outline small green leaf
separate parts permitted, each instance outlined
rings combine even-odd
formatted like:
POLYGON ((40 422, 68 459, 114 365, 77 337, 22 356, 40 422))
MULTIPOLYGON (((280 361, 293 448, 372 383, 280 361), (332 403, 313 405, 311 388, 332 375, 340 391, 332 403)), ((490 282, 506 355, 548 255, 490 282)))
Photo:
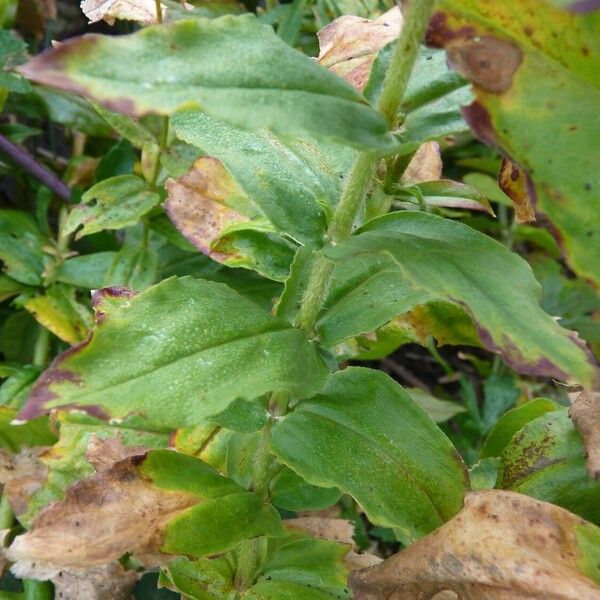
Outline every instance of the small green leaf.
POLYGON ((136 155, 130 142, 126 139, 122 139, 115 144, 101 159, 95 171, 96 180, 100 182, 110 178, 131 173, 133 169, 136 159, 136 155))
POLYGON ((502 452, 497 485, 498 488, 513 490, 563 507, 596 524, 600 523, 600 481, 591 479, 586 470, 585 452, 580 435, 569 418, 567 410, 563 409, 549 412, 528 423, 511 439, 502 452))
POLYGON ((151 111, 166 115, 185 108, 197 108, 214 117, 248 129, 269 128, 280 134, 302 135, 308 133, 361 147, 387 149, 392 140, 381 116, 368 106, 362 95, 345 82, 286 44, 267 26, 259 24, 254 16, 244 15, 239 17, 227 16, 217 19, 193 19, 147 28, 128 36, 106 36, 90 35, 65 41, 59 49, 48 50, 22 67, 21 72, 32 80, 90 97, 111 109, 131 115, 141 115, 151 111))
POLYGON ((71 233, 83 226, 77 233, 77 239, 106 229, 119 229, 134 225, 159 202, 159 195, 150 189, 147 183, 135 175, 120 175, 104 180, 90 188, 82 197, 82 203, 75 206, 70 213, 65 226, 65 234, 71 233))
POLYGON ((103 286, 111 287, 113 286, 126 287, 138 291, 142 291, 152 285, 157 280, 157 264, 158 258, 155 251, 148 246, 139 245, 126 238, 124 245, 114 258, 104 277, 103 286))
POLYGON ((444 422, 461 413, 466 412, 465 408, 454 402, 439 399, 420 388, 407 388, 406 390, 414 401, 425 410, 430 417, 437 423, 444 422))
POLYGON ((4 209, 0 211, 0 258, 4 264, 3 269, 5 273, 13 279, 21 283, 34 286, 41 285, 46 256, 42 249, 47 240, 38 227, 34 218, 27 213, 15 210, 4 209))
POLYGON ((110 288, 100 291, 95 300, 98 323, 89 341, 67 355, 61 355, 37 383, 21 416, 29 419, 51 408, 66 405, 81 406, 116 418, 136 413, 158 426, 168 427, 190 426, 222 411, 236 398, 252 399, 272 391, 304 396, 314 393, 321 387, 327 373, 314 348, 300 331, 292 329, 287 322, 272 316, 224 285, 185 277, 168 279, 137 295, 110 288), (110 300, 117 300, 107 312, 102 306, 110 300), (235 369, 236 377, 230 377, 231 369, 235 369))
POLYGON ((468 485, 466 469, 460 457, 450 442, 427 415, 400 386, 382 372, 358 368, 349 368, 332 376, 321 395, 302 402, 290 413, 274 425, 272 435, 272 448, 277 457, 313 485, 338 488, 354 497, 374 524, 400 528, 408 538, 417 538, 436 528, 459 511, 468 485))
MULTIPOLYGON (((538 306, 539 286, 525 261, 494 240, 458 222, 417 211, 402 211, 372 220, 361 228, 356 235, 326 252, 333 259, 341 260, 372 253, 396 268, 394 285, 393 268, 389 274, 389 282, 403 292, 406 288, 455 303, 467 309, 475 322, 481 342, 490 350, 501 354, 507 363, 516 370, 526 374, 551 376, 563 380, 575 379, 587 385, 600 380, 598 368, 592 356, 574 334, 562 328, 538 306)), ((365 310, 372 300, 365 296, 365 310)))
POLYGON ((54 276, 56 280, 71 285, 89 290, 102 288, 107 272, 115 260, 117 253, 108 251, 73 257, 61 262, 54 271, 54 276))
POLYGON ((42 370, 38 367, 28 366, 11 368, 10 373, 3 373, 2 376, 7 378, 0 387, 0 404, 16 410, 21 408, 30 392, 32 386, 42 370))
POLYGON ((16 415, 16 411, 6 406, 0 406, 0 447, 13 453, 17 453, 21 447, 46 446, 54 444, 56 440, 56 436, 52 431, 48 418, 44 416, 22 424, 11 424, 16 415))
POLYGON ((499 456, 515 434, 521 430, 526 424, 548 412, 557 410, 560 407, 555 402, 542 398, 538 398, 522 405, 507 412, 498 419, 486 438, 480 453, 480 459, 499 456))
POLYGON ((319 510, 330 507, 338 501, 342 494, 337 488, 324 488, 311 485, 291 469, 284 467, 272 479, 270 485, 271 502, 276 506, 294 512, 313 510, 319 510))
MULTIPOLYGON (((140 149, 147 144, 157 144, 156 140, 152 134, 139 122, 126 115, 108 110, 102 106, 94 102, 90 102, 95 111, 120 135, 136 147, 140 149)), ((101 176, 100 179, 105 179, 101 176)))

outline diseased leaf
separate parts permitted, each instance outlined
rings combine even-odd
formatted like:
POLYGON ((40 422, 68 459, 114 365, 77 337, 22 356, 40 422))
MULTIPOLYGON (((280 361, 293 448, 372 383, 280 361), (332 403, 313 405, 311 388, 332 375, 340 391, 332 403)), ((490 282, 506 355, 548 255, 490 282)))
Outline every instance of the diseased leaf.
POLYGON ((576 335, 562 328, 538 306, 539 288, 526 262, 490 238, 460 223, 422 212, 404 211, 375 219, 360 228, 355 236, 325 252, 334 260, 345 259, 367 253, 382 255, 396 267, 396 275, 391 269, 390 280, 399 282, 400 289, 407 289, 456 303, 465 308, 473 318, 481 341, 490 350, 501 354, 506 362, 516 370, 526 374, 551 376, 563 380, 575 379, 585 384, 600 381, 600 374, 593 358, 576 335))
POLYGON ((498 177, 498 182, 499 186, 506 195, 511 198, 515 212, 516 222, 521 224, 536 220, 533 204, 534 203, 532 183, 528 175, 515 164, 504 157, 498 177))
POLYGON ((324 487, 338 487, 341 491, 351 494, 362 507, 372 523, 400 528, 409 539, 417 538, 433 530, 460 510, 464 493, 468 487, 467 473, 460 457, 450 442, 427 415, 398 384, 381 372, 358 368, 349 368, 332 375, 322 394, 302 402, 290 413, 276 423, 272 431, 272 448, 277 457, 310 483, 324 487))
MULTIPOLYGON (((157 24, 157 8, 154 0, 82 0, 81 5, 81 9, 89 20, 90 24, 104 19, 108 24, 113 25, 117 19, 135 21, 146 24, 157 24)), ((161 3, 160 6, 161 14, 161 18, 165 16, 166 10, 166 6, 161 3)))
POLYGON ((82 203, 75 206, 70 213, 65 226, 65 233, 73 233, 83 225, 76 235, 77 239, 93 233, 107 229, 119 229, 134 225, 159 202, 159 195, 150 189, 147 183, 139 177, 132 175, 120 175, 104 180, 90 188, 82 197, 82 203))
POLYGON ((555 402, 542 398, 537 398, 518 407, 508 411, 498 419, 489 433, 486 438, 480 453, 480 459, 499 456, 516 433, 520 431, 527 423, 549 412, 557 410, 560 407, 555 402))
POLYGON ((600 13, 575 14, 532 0, 491 4, 485 0, 443 0, 431 22, 427 40, 432 44, 446 48, 450 63, 474 84, 475 101, 464 109, 465 117, 476 136, 486 143, 500 147, 523 171, 525 179, 530 178, 529 194, 535 201, 536 212, 545 214, 555 227, 569 264, 578 273, 599 283, 600 279, 599 261, 595 259, 600 253, 600 216, 594 206, 600 183, 598 164, 600 148, 595 129, 600 92, 597 74, 600 67, 600 53, 595 33, 600 23, 600 13), (566 149, 558 159, 557 148, 566 149))
POLYGON ((550 412, 530 422, 514 435, 501 454, 497 487, 523 493, 561 506, 596 524, 600 524, 600 481, 591 479, 586 471, 585 456, 581 437, 569 418, 566 409, 550 412))
POLYGON ((382 117, 367 105, 362 95, 345 82, 286 44, 267 26, 259 24, 253 15, 227 16, 217 19, 191 19, 147 28, 130 35, 117 37, 92 35, 72 39, 34 58, 21 68, 21 72, 32 80, 92 98, 112 110, 138 116, 150 112, 169 114, 181 109, 199 109, 214 117, 248 129, 269 128, 280 134, 302 135, 308 133, 361 147, 385 149, 391 147, 392 141, 382 117))
POLYGON ((591 478, 600 479, 600 393, 596 392, 589 392, 583 391, 577 397, 573 399, 569 412, 570 416, 583 438, 586 454, 589 474, 591 478))
MULTIPOLYGON (((127 571, 116 561, 103 566, 73 572, 65 571, 59 572, 52 580, 54 587, 55 598, 62 600, 80 600, 84 598, 88 600, 131 600, 131 593, 138 578, 138 573, 134 571, 127 571)), ((28 575, 24 572, 23 577, 28 575)))
POLYGON ((276 511, 264 505, 254 494, 247 492, 198 459, 169 451, 157 450, 123 459, 86 480, 80 481, 68 488, 64 500, 50 505, 34 519, 28 532, 17 537, 6 552, 16 573, 36 573, 38 579, 53 577, 58 571, 100 566, 130 552, 146 565, 159 564, 167 560, 169 554, 185 554, 199 556, 229 549, 242 539, 277 532, 279 527, 276 511))
POLYGON ((588 546, 588 540, 600 540, 600 529, 563 509, 519 494, 501 491, 487 491, 467 494, 464 509, 457 516, 434 532, 377 566, 352 573, 349 581, 356 600, 377 600, 384 597, 393 600, 420 600, 425 598, 439 600, 596 600, 600 597, 600 569, 592 563, 594 552, 588 546))
POLYGON ((367 83, 373 62, 377 56, 377 52, 399 36, 403 21, 401 10, 396 6, 377 18, 371 20, 351 15, 345 15, 334 20, 317 33, 320 50, 317 61, 330 70, 345 79, 356 88, 362 91, 367 83))
POLYGON ((136 414, 160 428, 190 426, 225 409, 237 397, 252 399, 271 391, 307 396, 318 391, 326 376, 327 370, 304 335, 281 319, 272 316, 224 285, 185 277, 168 279, 137 295, 122 290, 108 288, 99 292, 95 300, 97 324, 89 340, 57 358, 38 381, 20 416, 28 420, 52 408, 68 405, 106 416, 119 417, 136 414), (231 368, 235 370, 236 378, 230 377, 231 368))
POLYGON ((442 174, 442 161, 440 153, 440 148, 438 142, 425 142, 416 151, 402 175, 401 180, 402 185, 412 185, 441 179, 442 174))

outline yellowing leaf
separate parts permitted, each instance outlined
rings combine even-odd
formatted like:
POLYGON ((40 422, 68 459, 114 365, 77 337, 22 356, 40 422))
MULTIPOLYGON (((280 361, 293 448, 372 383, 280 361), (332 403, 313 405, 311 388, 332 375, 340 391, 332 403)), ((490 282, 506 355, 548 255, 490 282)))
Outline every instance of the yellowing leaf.
POLYGON ((232 207, 240 204, 248 206, 249 200, 226 170, 221 161, 211 157, 201 157, 194 164, 191 170, 176 180, 170 178, 166 184, 168 195, 164 208, 171 220, 185 237, 200 250, 218 262, 225 262, 231 255, 213 248, 213 243, 217 243, 227 226, 249 220, 248 216, 240 213, 232 207))
POLYGON ((318 32, 320 51, 317 61, 328 69, 341 76, 358 89, 362 91, 366 85, 374 61, 379 50, 399 36, 403 21, 403 17, 398 7, 394 7, 379 18, 371 20, 351 15, 346 15, 336 19, 318 32))
MULTIPOLYGON (((153 24, 157 23, 156 3, 152 0, 83 0, 81 3, 81 9, 91 23, 104 20, 112 26, 116 19, 135 21, 146 24, 153 24)), ((167 8, 164 4, 160 4, 162 16, 164 19, 167 8)))
POLYGON ((588 464, 588 469, 589 475, 593 478, 600 479, 600 393, 596 392, 586 392, 584 391, 573 400, 569 412, 570 416, 583 438, 588 464))
POLYGON ((460 600, 600 600, 600 571, 597 552, 591 549, 600 539, 600 529, 559 507, 516 493, 494 490, 468 494, 462 511, 450 521, 429 535, 375 567, 355 572, 349 577, 355 600, 460 600))

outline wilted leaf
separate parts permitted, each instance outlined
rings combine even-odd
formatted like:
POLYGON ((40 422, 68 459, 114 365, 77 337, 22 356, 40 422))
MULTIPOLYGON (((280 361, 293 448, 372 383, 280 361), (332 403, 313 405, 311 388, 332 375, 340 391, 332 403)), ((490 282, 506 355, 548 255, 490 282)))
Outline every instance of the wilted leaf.
POLYGON ((191 426, 222 411, 236 398, 254 399, 269 391, 277 391, 302 396, 313 394, 321 387, 328 371, 303 333, 221 284, 186 277, 167 279, 138 295, 119 289, 105 289, 97 296, 96 311, 103 314, 88 341, 59 356, 37 382, 20 416, 28 419, 60 406, 78 407, 99 415, 119 417, 135 414, 160 428, 191 426), (237 376, 230 377, 233 368, 237 376))
POLYGON ((534 207, 533 186, 528 175, 514 163, 504 157, 498 176, 498 183, 503 192, 512 200, 517 223, 526 223, 536 220, 534 207))
MULTIPOLYGON (((62 600, 131 600, 134 586, 138 578, 137 571, 125 571, 117 561, 105 565, 88 569, 71 572, 67 571, 60 571, 53 579, 55 598, 62 600)), ((22 577, 32 576, 32 573, 21 573, 22 577)))
POLYGON ((468 494, 462 512, 433 533, 375 567, 351 573, 350 584, 356 600, 424 600, 598 600, 600 596, 600 570, 595 562, 598 553, 589 544, 600 540, 600 529, 563 509, 519 494, 501 491, 487 491, 468 494))
POLYGON ((65 233, 71 233, 83 226, 77 233, 77 239, 90 234, 107 229, 119 229, 137 224, 143 215, 150 211, 159 201, 159 195, 150 189, 147 183, 139 177, 132 175, 120 175, 104 180, 90 188, 82 197, 82 203, 75 206, 70 213, 65 226, 65 233))
POLYGON ((18 516, 27 510, 31 497, 41 488, 46 479, 48 472, 46 467, 39 457, 46 451, 47 447, 35 447, 33 448, 24 448, 17 454, 12 454, 4 450, 0 450, 0 481, 3 485, 3 492, 7 497, 13 512, 18 516))
POLYGON ((590 476, 597 479, 600 478, 600 393, 585 391, 573 399, 569 412, 570 416, 583 438, 587 458, 588 470, 590 476))
POLYGON ((438 142, 431 141, 423 144, 418 148, 401 177, 401 181, 402 185, 412 185, 424 182, 439 180, 442 175, 442 161, 438 142))
POLYGON ((146 565, 159 564, 167 560, 169 554, 186 554, 197 556, 225 550, 234 546, 242 539, 279 531, 278 518, 273 508, 265 506, 255 495, 246 491, 198 459, 166 450, 157 450, 123 459, 86 480, 79 481, 67 489, 64 500, 53 503, 35 517, 28 532, 17 537, 7 551, 7 557, 16 564, 12 567, 15 573, 27 573, 36 578, 50 578, 63 569, 70 570, 103 565, 130 552, 146 565))
MULTIPOLYGON (((135 21, 146 24, 157 24, 157 10, 155 0, 82 0, 81 5, 81 9, 89 20, 90 24, 103 19, 112 26, 116 19, 135 21)), ((164 17, 166 13, 166 6, 161 3, 161 16, 164 17)))
MULTIPOLYGON (((490 350, 501 354, 508 364, 522 373, 551 376, 563 380, 575 379, 588 384, 600 380, 600 373, 594 359, 576 334, 562 328, 538 306, 539 287, 525 261, 488 237, 456 221, 445 219, 420 211, 402 211, 374 219, 358 230, 357 235, 324 252, 333 259, 343 261, 361 254, 371 253, 395 264, 396 276, 390 271, 390 282, 397 282, 403 306, 407 290, 456 303, 467 310, 474 320, 481 341, 490 350)), ((371 298, 364 298, 363 303, 373 302, 371 298)))
POLYGON ((399 36, 403 21, 401 10, 396 6, 378 18, 372 20, 350 15, 345 15, 334 20, 317 33, 320 50, 317 61, 328 69, 341 76, 358 89, 362 91, 366 85, 370 75, 371 67, 378 51, 399 36))
POLYGON ((464 109, 465 116, 476 136, 486 143, 497 146, 531 179, 536 199, 536 212, 545 214, 555 227, 568 262, 576 272, 599 283, 600 279, 600 235, 600 217, 594 202, 600 186, 600 172, 597 161, 600 151, 600 140, 596 133, 597 107, 600 100, 599 80, 600 56, 596 35, 600 22, 600 11, 577 15, 534 0, 490 3, 484 0, 444 0, 438 4, 427 36, 430 43, 447 48, 450 63, 474 83, 475 101, 464 109), (556 148, 568 148, 569 152, 557 158, 556 148))
POLYGON ((74 92, 98 101, 108 108, 134 116, 152 112, 168 115, 181 109, 199 109, 216 118, 247 129, 269 128, 280 134, 300 135, 313 134, 323 138, 330 138, 360 147, 388 149, 393 143, 382 116, 368 106, 363 96, 347 83, 286 44, 267 26, 259 24, 253 15, 227 16, 217 19, 191 19, 150 27, 127 36, 107 36, 89 35, 64 41, 59 48, 48 50, 21 67, 22 74, 37 82, 74 92))

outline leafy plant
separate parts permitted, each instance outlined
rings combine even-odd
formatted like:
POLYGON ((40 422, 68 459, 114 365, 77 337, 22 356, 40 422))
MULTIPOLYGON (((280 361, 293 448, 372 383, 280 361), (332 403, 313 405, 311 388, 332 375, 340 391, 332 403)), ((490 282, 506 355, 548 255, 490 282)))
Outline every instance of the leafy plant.
POLYGON ((600 599, 600 476, 597 257, 598 140, 594 131, 600 84, 599 11, 590 3, 412 0, 404 10, 377 2, 312 0, 252 7, 230 2, 86 2, 80 8, 102 32, 75 36, 44 49, 40 31, 71 33, 51 5, 36 27, 2 16, 0 83, 6 123, 0 124, 1 169, 11 184, 0 209, 2 353, 0 399, 0 528, 4 530, 3 559, 14 576, 0 579, 0 598, 185 598, 190 600, 380 598, 600 599))

